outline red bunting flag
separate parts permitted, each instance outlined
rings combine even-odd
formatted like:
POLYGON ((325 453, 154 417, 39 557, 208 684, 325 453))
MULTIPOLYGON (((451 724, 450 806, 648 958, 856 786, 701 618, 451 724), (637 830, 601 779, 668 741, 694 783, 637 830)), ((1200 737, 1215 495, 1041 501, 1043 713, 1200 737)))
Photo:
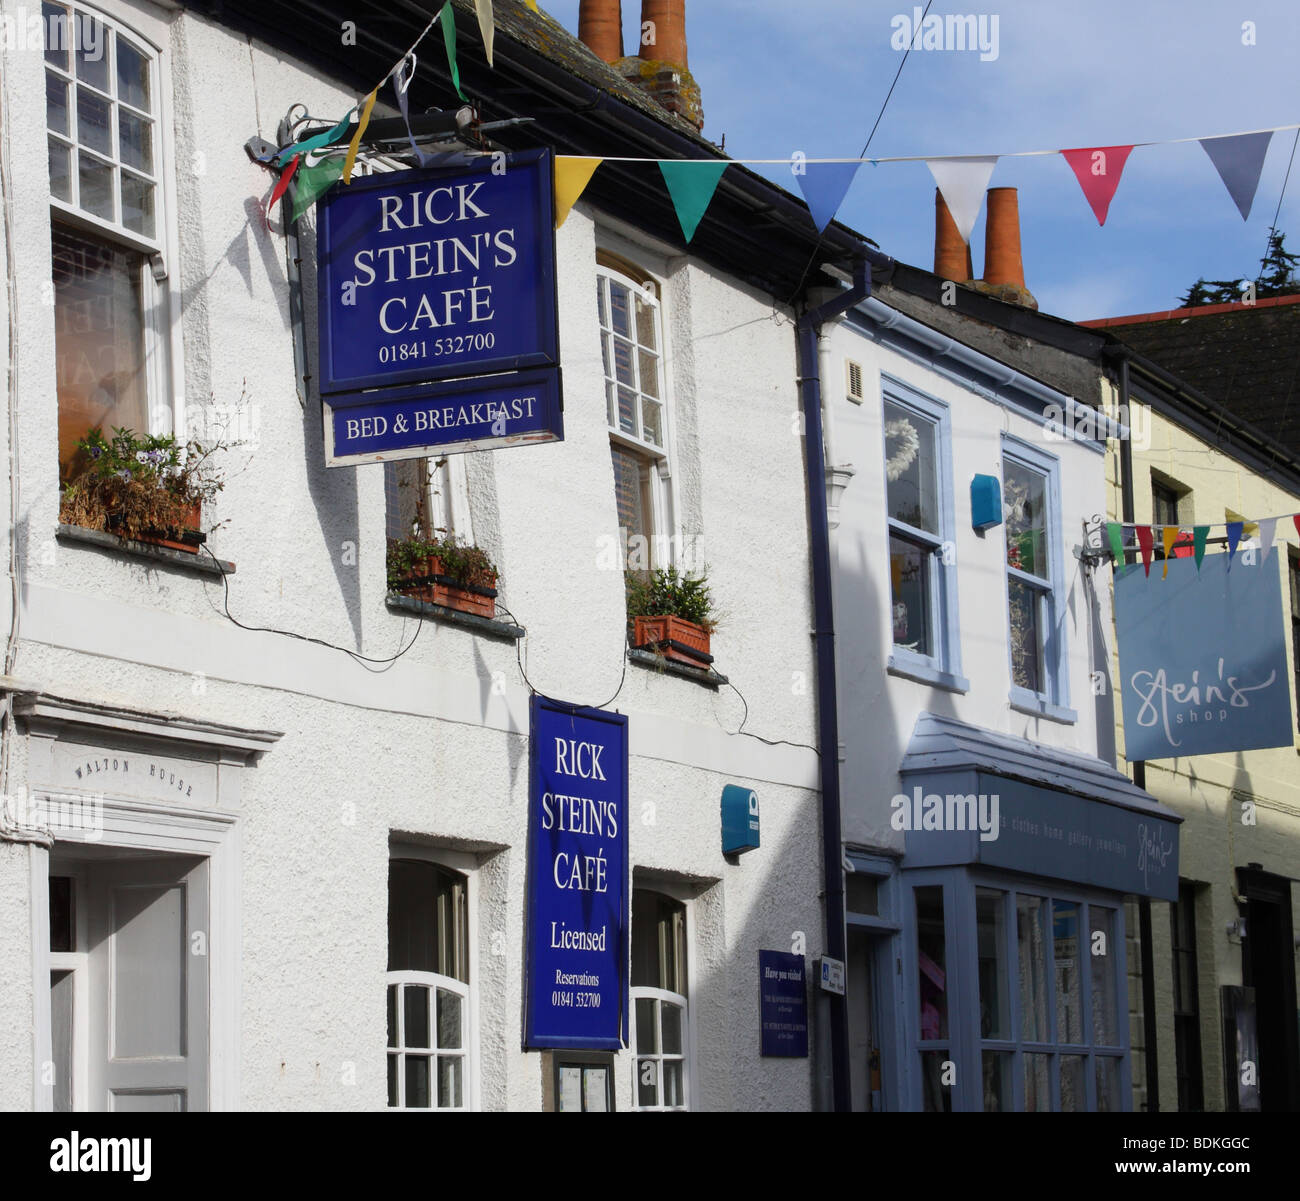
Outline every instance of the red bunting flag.
POLYGON ((1297 532, 1300 535, 1300 514, 1293 515, 1293 521, 1296 526, 1297 532))
POLYGON ((1089 204, 1100 225, 1104 226, 1110 203, 1117 188, 1128 157, 1134 147, 1130 145, 1062 150, 1062 154, 1074 172, 1089 204))
POLYGON ((1153 547, 1153 531, 1151 527, 1143 525, 1135 526, 1136 534, 1146 575, 1149 576, 1153 547))
POLYGON ((281 173, 277 181, 267 205, 267 213, 269 214, 278 200, 284 195, 299 165, 301 155, 295 155, 281 173))

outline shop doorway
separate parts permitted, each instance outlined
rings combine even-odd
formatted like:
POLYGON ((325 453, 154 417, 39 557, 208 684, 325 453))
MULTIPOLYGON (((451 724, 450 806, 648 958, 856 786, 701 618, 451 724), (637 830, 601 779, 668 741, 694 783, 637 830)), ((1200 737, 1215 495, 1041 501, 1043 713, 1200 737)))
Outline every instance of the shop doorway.
POLYGON ((209 864, 207 858, 78 847, 72 853, 52 852, 49 871, 51 1063, 47 1066, 55 1111, 169 1112, 207 1110, 209 1098, 209 864))
POLYGON ((852 1110, 859 1112, 879 1112, 885 1109, 881 1052, 881 1024, 875 965, 877 953, 888 941, 888 934, 850 929, 848 936, 847 998, 849 1010, 850 1079, 852 1110))
POLYGON ((1297 1028, 1295 957, 1289 879, 1254 868, 1238 869, 1240 892, 1245 898, 1246 935, 1243 941, 1242 961, 1244 985, 1254 988, 1259 1058, 1258 1071, 1260 1106, 1263 1111, 1288 1112, 1300 1111, 1300 1044, 1297 1028))

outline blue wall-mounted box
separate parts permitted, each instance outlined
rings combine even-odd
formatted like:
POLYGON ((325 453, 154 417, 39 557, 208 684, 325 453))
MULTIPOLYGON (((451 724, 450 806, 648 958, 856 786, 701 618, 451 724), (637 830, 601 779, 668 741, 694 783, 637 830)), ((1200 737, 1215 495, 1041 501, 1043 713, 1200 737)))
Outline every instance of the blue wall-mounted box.
POLYGON ((739 854, 758 848, 760 844, 760 828, 759 805, 757 794, 753 790, 740 786, 728 785, 723 788, 721 805, 722 825, 722 848, 724 855, 739 854))
POLYGON ((972 527, 977 530, 984 530, 1001 524, 1003 520, 1000 480, 995 476, 976 473, 971 482, 971 497, 972 527))

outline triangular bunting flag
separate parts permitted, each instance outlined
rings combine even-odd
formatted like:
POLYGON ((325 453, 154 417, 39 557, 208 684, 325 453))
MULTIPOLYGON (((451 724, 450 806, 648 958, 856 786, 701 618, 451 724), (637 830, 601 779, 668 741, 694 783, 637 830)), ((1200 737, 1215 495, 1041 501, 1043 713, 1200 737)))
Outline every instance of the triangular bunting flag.
POLYGON ((1297 534, 1300 535, 1300 514, 1293 515, 1293 521, 1295 525, 1297 530, 1297 534))
POLYGON ((996 156, 970 156, 925 160, 964 241, 968 243, 991 175, 998 160, 996 156))
POLYGON ((1243 522, 1229 522, 1226 526, 1227 534, 1229 565, 1240 541, 1242 536, 1244 524, 1243 522))
POLYGON ((1124 561, 1123 530, 1121 523, 1107 522, 1107 534, 1115 566, 1123 565, 1124 561))
POLYGON ((344 185, 349 184, 357 156, 361 139, 368 125, 377 96, 377 91, 372 91, 364 102, 360 118, 347 152, 343 168, 342 178, 344 185))
POLYGON ((1205 525, 1193 526, 1193 534, 1194 556, 1198 572, 1205 554, 1209 531, 1209 526, 1205 525))
POLYGON ((315 165, 302 167, 297 174, 293 214, 295 222, 340 178, 344 163, 338 156, 332 156, 315 165))
POLYGON ((1200 139, 1200 144, 1212 161, 1244 220, 1248 220, 1273 131, 1220 137, 1200 139))
POLYGON ((1165 526, 1162 533, 1162 542, 1164 553, 1162 579, 1167 578, 1169 560, 1173 557, 1173 548, 1180 535, 1179 527, 1165 526))
POLYGON ((859 162, 845 163, 806 163, 796 176, 818 233, 823 232, 839 210, 861 166, 859 162))
POLYGON ((1064 150, 1060 152, 1071 167, 1099 224, 1104 226, 1112 198, 1117 188, 1128 157, 1133 149, 1131 145, 1064 150))
POLYGON ((537 0, 524 0, 524 2, 529 9, 535 12, 539 11, 537 0))
POLYGON ((1263 562, 1267 562, 1274 541, 1277 518, 1272 518, 1260 519, 1258 523, 1263 562))
POLYGON ((489 67, 493 67, 494 21, 492 0, 475 0, 476 11, 489 67))
POLYGON ((563 225, 573 206, 581 196, 601 162, 602 158, 557 156, 555 160, 555 224, 557 229, 563 225))
POLYGON ((659 165, 675 208, 686 242, 691 241, 710 203, 722 176, 729 164, 725 161, 697 160, 660 160, 659 165))
POLYGON ((1153 532, 1152 527, 1141 525, 1136 527, 1136 534, 1146 575, 1149 576, 1150 566, 1153 549, 1153 532))
POLYGON ((300 155, 295 155, 281 172, 274 187, 267 205, 267 214, 269 215, 278 200, 283 196, 296 172, 300 162, 300 155))
POLYGON ((449 0, 440 11, 440 17, 447 57, 453 84, 462 101, 468 101, 461 88, 457 54, 456 30, 453 9, 449 0))
POLYGON ((335 127, 323 133, 314 135, 279 152, 274 157, 272 162, 284 162, 288 157, 307 154, 340 141, 347 133, 351 125, 351 116, 357 109, 353 108, 348 111, 335 127))

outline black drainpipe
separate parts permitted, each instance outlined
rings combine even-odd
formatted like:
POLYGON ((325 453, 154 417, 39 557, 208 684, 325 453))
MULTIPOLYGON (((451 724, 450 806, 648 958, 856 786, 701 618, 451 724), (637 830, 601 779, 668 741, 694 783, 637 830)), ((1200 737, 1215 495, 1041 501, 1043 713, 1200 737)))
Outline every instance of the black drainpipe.
MULTIPOLYGON (((1152 914, 1150 898, 1143 896, 1138 898, 1143 1010, 1144 1054, 1148 1113, 1160 1110, 1154 967, 1152 940, 1152 914)), ((1131 435, 1121 438, 1120 457, 1122 521, 1128 525, 1135 521, 1134 476, 1131 440, 1132 422, 1128 356, 1121 353, 1119 360, 1119 380, 1121 412, 1131 435)), ((1145 762, 1130 761, 1135 786, 1146 789, 1145 762)), ((1125 551, 1126 563, 1133 563, 1136 557, 1133 551, 1125 551)))
MULTIPOLYGON (((871 262, 865 259, 856 264, 854 285, 827 303, 800 315, 797 330, 799 384, 805 431, 804 439, 813 575, 818 712, 818 740, 822 809, 823 865, 827 956, 844 961, 846 957, 845 907, 838 746, 837 692, 830 550, 818 347, 819 327, 871 295, 871 262)), ((851 1107, 848 1050, 848 1022, 846 997, 829 992, 833 1110, 846 1113, 851 1107)), ((868 250, 869 258, 883 266, 893 263, 887 257, 868 250)))

